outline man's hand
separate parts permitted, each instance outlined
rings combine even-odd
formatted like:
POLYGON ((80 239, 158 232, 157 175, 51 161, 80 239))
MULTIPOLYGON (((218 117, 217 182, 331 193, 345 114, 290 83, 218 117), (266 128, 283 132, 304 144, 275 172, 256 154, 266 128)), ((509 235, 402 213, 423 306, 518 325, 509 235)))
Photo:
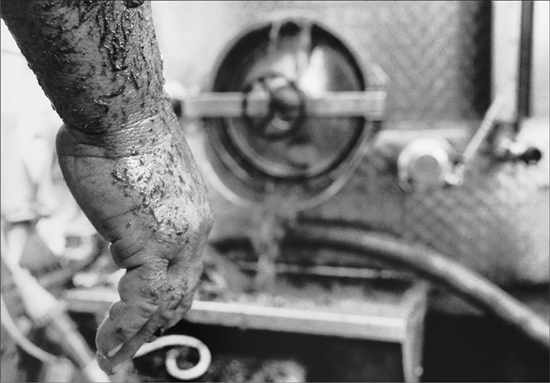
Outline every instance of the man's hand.
POLYGON ((121 301, 114 303, 98 331, 96 340, 101 367, 107 371, 133 355, 143 343, 151 340, 179 321, 190 307, 202 270, 201 255, 212 224, 212 218, 206 190, 163 88, 162 65, 153 27, 150 4, 139 1, 46 0, 1 0, 2 17, 15 38, 45 93, 64 122, 57 139, 58 157, 64 177, 77 202, 95 227, 111 244, 111 251, 116 264, 128 270, 118 285, 121 301))

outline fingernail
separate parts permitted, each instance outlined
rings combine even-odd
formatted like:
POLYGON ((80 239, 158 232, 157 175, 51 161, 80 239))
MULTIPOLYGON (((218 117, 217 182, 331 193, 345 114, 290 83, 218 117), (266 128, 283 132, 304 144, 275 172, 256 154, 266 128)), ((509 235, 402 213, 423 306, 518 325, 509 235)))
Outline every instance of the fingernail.
POLYGON ((113 357, 122 347, 124 345, 121 343, 109 351, 106 355, 109 358, 113 357))

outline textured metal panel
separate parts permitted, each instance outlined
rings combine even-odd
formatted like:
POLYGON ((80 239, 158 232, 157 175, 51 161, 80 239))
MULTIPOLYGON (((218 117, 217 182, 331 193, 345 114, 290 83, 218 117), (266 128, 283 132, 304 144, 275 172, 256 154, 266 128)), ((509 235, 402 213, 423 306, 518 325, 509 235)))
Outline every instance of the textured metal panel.
POLYGON ((357 43, 356 49, 362 52, 383 69, 389 77, 388 102, 388 119, 401 121, 416 120, 424 121, 443 120, 479 119, 488 107, 490 99, 490 38, 491 6, 489 1, 426 1, 418 2, 396 1, 370 1, 366 2, 292 2, 271 2, 253 3, 258 12, 280 10, 286 7, 306 11, 314 8, 319 14, 321 20, 327 22, 333 28, 357 43))
POLYGON ((474 260, 483 268, 485 273, 497 282, 505 283, 509 280, 518 280, 527 275, 534 281, 548 279, 548 264, 540 266, 541 257, 548 253, 548 225, 544 222, 549 213, 542 208, 548 208, 548 193, 540 193, 535 170, 523 164, 507 164, 502 166, 470 172, 461 187, 424 194, 412 194, 405 201, 403 215, 403 228, 402 235, 409 240, 422 242, 443 253, 468 262, 474 260))
MULTIPOLYGON (((172 2, 162 6, 157 6, 159 13, 171 13, 160 26, 159 34, 166 63, 170 73, 184 68, 191 73, 198 73, 205 68, 213 68, 213 63, 208 58, 221 55, 221 47, 227 45, 232 37, 253 25, 281 15, 305 16, 325 25, 334 31, 362 57, 380 66, 387 75, 389 80, 387 118, 388 123, 402 123, 412 121, 455 121, 480 119, 488 106, 490 99, 490 52, 491 1, 361 1, 249 1, 245 2, 218 2, 216 6, 203 3, 177 5, 172 2), (182 40, 188 30, 196 30, 199 22, 203 23, 204 32, 191 41, 182 40), (172 58, 182 52, 192 52, 186 58, 186 62, 172 62, 172 58), (214 24, 207 24, 207 19, 212 19, 214 24), (171 35, 167 35, 163 30, 170 31, 171 35)), ((194 82, 197 78, 189 78, 184 82, 194 82)))
POLYGON ((349 221, 375 230, 387 232, 409 241, 422 243, 439 251, 501 284, 522 283, 546 283, 549 278, 549 203, 548 126, 526 126, 520 137, 520 142, 537 145, 543 152, 543 160, 535 166, 528 166, 522 163, 512 164, 493 163, 486 158, 476 158, 462 185, 428 193, 407 193, 400 189, 397 180, 395 159, 402 146, 395 144, 378 142, 356 174, 341 192, 330 201, 309 214, 329 219, 349 221))

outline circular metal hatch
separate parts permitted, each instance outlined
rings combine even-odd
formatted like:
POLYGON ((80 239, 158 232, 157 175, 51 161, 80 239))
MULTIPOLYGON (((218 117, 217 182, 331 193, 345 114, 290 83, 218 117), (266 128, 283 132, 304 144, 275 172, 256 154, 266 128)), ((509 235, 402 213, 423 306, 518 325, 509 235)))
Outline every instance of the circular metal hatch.
POLYGON ((365 147, 374 132, 374 122, 358 111, 351 113, 340 112, 346 108, 345 99, 332 103, 329 94, 337 101, 339 95, 357 95, 366 90, 367 86, 361 66, 353 53, 339 38, 317 23, 306 19, 286 19, 255 28, 241 35, 228 49, 217 67, 211 90, 216 94, 242 93, 241 115, 237 117, 210 118, 205 120, 209 137, 208 154, 216 174, 228 190, 248 202, 260 203, 273 193, 291 201, 300 209, 320 202, 336 192, 355 168, 365 151, 365 147), (258 99, 267 100, 267 111, 263 114, 249 112, 253 101, 258 99), (313 112, 312 101, 317 101, 317 112, 313 112))

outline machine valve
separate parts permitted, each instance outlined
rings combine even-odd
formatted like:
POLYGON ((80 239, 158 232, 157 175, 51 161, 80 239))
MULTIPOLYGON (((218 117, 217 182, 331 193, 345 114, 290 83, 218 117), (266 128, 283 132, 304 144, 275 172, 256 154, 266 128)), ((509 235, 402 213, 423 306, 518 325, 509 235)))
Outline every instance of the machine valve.
POLYGON ((541 150, 534 146, 528 146, 522 143, 521 143, 508 140, 499 146, 495 151, 493 155, 496 160, 506 162, 523 162, 528 165, 534 165, 538 163, 542 157, 542 153, 541 150))

